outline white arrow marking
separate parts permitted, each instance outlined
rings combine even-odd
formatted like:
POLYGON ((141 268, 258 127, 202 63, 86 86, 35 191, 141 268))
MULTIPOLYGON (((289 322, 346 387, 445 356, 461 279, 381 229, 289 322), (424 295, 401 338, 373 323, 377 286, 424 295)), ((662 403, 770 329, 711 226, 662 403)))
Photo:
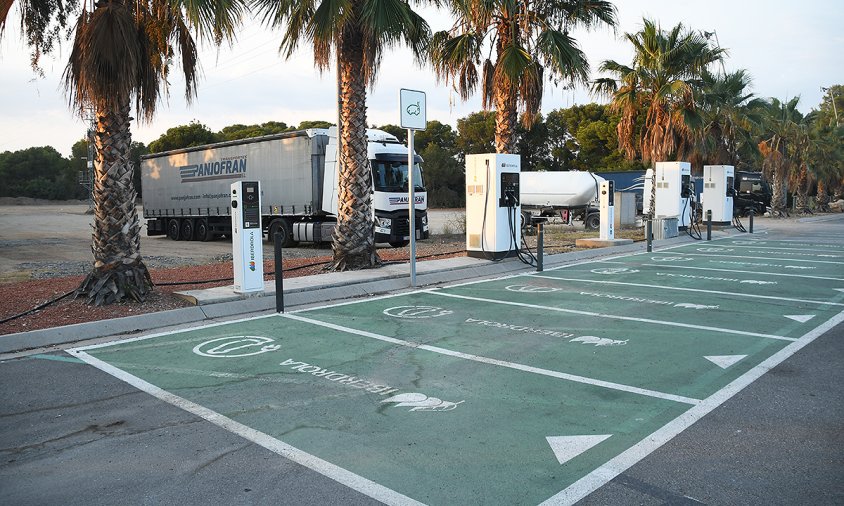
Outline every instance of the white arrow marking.
POLYGON ((717 365, 723 369, 725 369, 733 365, 742 359, 747 357, 747 355, 729 355, 727 356, 704 356, 704 358, 712 362, 717 365))
POLYGON ((844 292, 844 288, 840 288, 836 289, 833 289, 840 292, 844 292))
POLYGON ((546 438, 560 464, 564 464, 568 461, 610 437, 612 435, 581 435, 577 436, 550 436, 546 438))
POLYGON ((804 323, 811 319, 815 317, 817 315, 784 315, 784 317, 797 321, 801 323, 804 323))

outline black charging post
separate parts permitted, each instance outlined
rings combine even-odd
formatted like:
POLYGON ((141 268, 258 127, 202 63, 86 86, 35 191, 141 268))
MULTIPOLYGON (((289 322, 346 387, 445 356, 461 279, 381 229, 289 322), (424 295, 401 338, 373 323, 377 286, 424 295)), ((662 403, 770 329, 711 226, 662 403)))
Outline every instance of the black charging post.
POLYGON ((646 243, 647 247, 646 249, 648 253, 652 252, 652 221, 651 217, 647 217, 645 224, 645 229, 646 243))
POLYGON ((544 229, 543 224, 541 221, 537 223, 537 264, 536 269, 538 273, 543 271, 544 241, 544 229))
POLYGON ((749 233, 751 234, 753 233, 754 225, 754 210, 751 209, 749 213, 749 233))
POLYGON ((711 241, 712 223, 712 211, 711 209, 706 211, 707 233, 707 241, 711 241))
POLYGON ((282 258, 282 234, 278 231, 274 236, 274 249, 275 254, 274 258, 275 268, 275 285, 276 311, 279 313, 284 313, 283 277, 282 258))

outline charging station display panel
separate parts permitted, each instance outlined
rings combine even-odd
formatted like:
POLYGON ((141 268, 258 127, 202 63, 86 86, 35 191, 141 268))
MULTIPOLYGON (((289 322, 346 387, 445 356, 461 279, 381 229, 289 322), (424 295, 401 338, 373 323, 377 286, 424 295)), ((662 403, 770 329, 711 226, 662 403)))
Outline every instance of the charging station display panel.
POLYGON ((263 261, 261 211, 261 190, 259 181, 241 181, 231 185, 232 237, 234 284, 234 290, 238 293, 248 293, 264 291, 263 271, 263 261))

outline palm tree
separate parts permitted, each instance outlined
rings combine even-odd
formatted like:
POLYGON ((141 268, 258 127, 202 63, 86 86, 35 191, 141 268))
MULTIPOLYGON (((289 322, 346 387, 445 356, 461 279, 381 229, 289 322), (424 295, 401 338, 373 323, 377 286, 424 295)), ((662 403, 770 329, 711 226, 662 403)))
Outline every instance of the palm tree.
POLYGON ((754 137, 761 121, 764 101, 753 96, 748 90, 751 84, 750 75, 743 69, 728 73, 713 74, 707 68, 701 73, 702 91, 699 97, 699 108, 703 123, 692 158, 698 160, 700 165, 731 165, 737 167, 743 164, 748 164, 751 159, 758 157, 758 149, 754 137))
MULTIPOLYGON (((82 116, 89 109, 95 114, 94 200, 93 267, 75 293, 97 305, 130 299, 141 301, 152 288, 152 280, 140 254, 140 224, 135 205, 134 168, 130 160, 131 136, 131 104, 134 97, 137 114, 150 121, 161 96, 167 94, 166 82, 172 57, 180 55, 186 83, 186 95, 189 100, 195 93, 197 62, 196 46, 189 24, 199 36, 219 42, 231 35, 241 15, 241 4, 236 0, 181 1, 177 0, 99 0, 90 12, 84 5, 76 17, 77 6, 71 2, 20 2, 23 34, 33 50, 33 62, 37 67, 39 56, 55 49, 60 33, 76 18, 73 43, 64 77, 71 104, 82 116)), ((4 27, 11 3, 5 2, 0 11, 0 28, 4 27)))
POLYGON ((703 121, 697 108, 696 96, 700 93, 702 73, 708 65, 721 59, 725 53, 723 49, 710 47, 705 37, 678 24, 666 32, 652 20, 643 19, 644 26, 638 33, 625 33, 625 38, 632 44, 635 52, 632 64, 628 66, 611 60, 603 61, 599 71, 612 74, 615 78, 599 78, 593 84, 593 92, 610 97, 612 110, 622 116, 617 128, 620 149, 630 160, 640 157, 643 162, 653 162, 684 157, 691 153, 694 143, 694 132, 702 127, 703 121), (644 113, 644 121, 638 119, 644 113))
POLYGON ((284 30, 280 48, 288 59, 303 40, 313 45, 315 65, 323 72, 333 63, 332 52, 337 56, 340 85, 339 168, 338 217, 333 236, 334 269, 340 270, 372 267, 380 262, 375 249, 371 203, 371 170, 367 153, 366 86, 374 84, 384 50, 405 42, 420 61, 430 37, 429 25, 403 0, 346 0, 338 2, 326 0, 254 0, 254 4, 263 15, 264 22, 284 30))
POLYGON ((788 180, 790 173, 798 173, 802 171, 806 145, 805 139, 806 131, 801 125, 804 116, 796 109, 801 97, 797 96, 786 102, 782 102, 773 97, 765 108, 764 127, 765 132, 762 141, 758 144, 763 158, 763 171, 770 182, 772 187, 772 197, 771 201, 772 213, 775 217, 788 216, 786 201, 788 180))
POLYGON ((451 9, 456 22, 451 30, 435 33, 431 45, 432 64, 439 79, 452 83, 463 100, 467 100, 480 84, 485 109, 496 108, 495 148, 498 153, 512 153, 516 147, 516 126, 521 108, 524 127, 529 128, 539 113, 545 77, 549 77, 556 83, 586 83, 589 68, 586 57, 568 31, 579 26, 591 28, 603 23, 614 28, 616 21, 615 8, 610 1, 598 0, 451 0, 451 9), (488 42, 491 54, 484 56, 485 46, 488 42))

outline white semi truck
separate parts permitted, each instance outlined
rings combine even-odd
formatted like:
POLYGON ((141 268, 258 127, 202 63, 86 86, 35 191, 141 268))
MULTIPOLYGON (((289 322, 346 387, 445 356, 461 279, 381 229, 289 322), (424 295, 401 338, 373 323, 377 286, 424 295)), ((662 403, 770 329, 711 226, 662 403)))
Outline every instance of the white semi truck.
MULTIPOLYGON (((329 242, 335 226, 338 206, 338 185, 336 128, 311 129, 219 143, 147 155, 141 159, 141 179, 143 194, 143 211, 148 235, 167 235, 170 239, 206 241, 231 232, 230 185, 239 179, 261 181, 262 195, 261 211, 263 231, 269 240, 278 232, 282 233, 284 246, 291 246, 300 241, 329 242)), ((408 148, 393 135, 379 130, 368 130, 368 155, 372 169, 372 202, 375 226, 375 241, 398 247, 407 244, 410 238, 408 214, 408 148)), ((416 239, 428 239, 427 200, 421 166, 422 159, 414 153, 413 179, 415 188, 416 239)))

